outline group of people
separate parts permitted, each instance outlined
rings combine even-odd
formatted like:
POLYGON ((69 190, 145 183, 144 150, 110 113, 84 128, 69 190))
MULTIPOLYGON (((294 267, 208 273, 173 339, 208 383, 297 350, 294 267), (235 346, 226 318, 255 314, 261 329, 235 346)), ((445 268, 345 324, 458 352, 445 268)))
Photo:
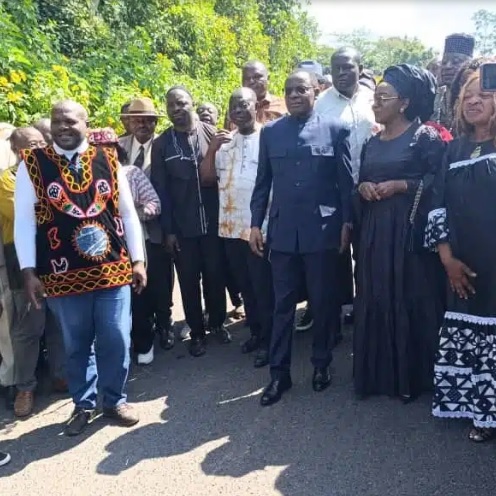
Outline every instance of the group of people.
MULTIPOLYGON (((299 67, 286 79, 283 99, 268 92, 269 73, 261 62, 249 62, 242 68, 242 86, 231 93, 223 129, 217 130, 218 112, 210 103, 195 108, 191 93, 182 85, 170 88, 164 98, 171 126, 158 136, 155 131, 161 116, 148 98, 138 98, 124 105, 121 117, 127 133, 119 138, 111 129, 89 130, 87 110, 71 100, 58 103, 52 108, 49 138, 33 128, 15 130, 11 142, 19 163, 7 169, 15 195, 10 239, 23 277, 24 321, 34 314, 54 317, 51 326, 63 338, 64 358, 60 379, 66 380, 75 408, 64 430, 67 435, 79 435, 95 415, 97 391, 102 395, 104 415, 127 427, 140 421, 125 395, 131 345, 141 366, 153 362, 155 334, 165 350, 173 347, 176 339, 171 313, 175 268, 181 292, 191 355, 196 358, 207 352, 207 334, 224 345, 232 341, 226 326, 226 286, 236 308, 243 304, 251 336, 242 346, 242 353, 254 353, 254 367, 270 366, 270 381, 260 397, 263 407, 276 403, 291 386, 292 341, 297 303, 306 301, 312 329, 312 389, 318 393, 330 387, 332 352, 341 339, 341 310, 346 286, 355 284, 353 352, 355 393, 361 397, 386 394, 408 403, 423 392, 434 389, 433 413, 437 416, 471 418, 470 440, 482 442, 496 434, 495 360, 496 308, 493 268, 496 239, 490 227, 496 215, 490 204, 496 162, 495 95, 481 90, 479 67, 486 59, 473 60, 474 38, 456 33, 446 38, 443 60, 425 69, 404 63, 387 69, 378 85, 365 72, 358 52, 350 47, 337 50, 331 57, 332 86, 322 91, 317 75, 299 67), (356 263, 353 275, 350 246, 356 263)), ((14 351, 27 345, 26 330, 12 329, 16 414, 33 411, 34 358, 14 351), (21 374, 23 356, 30 357, 30 371, 21 374)), ((48 345, 54 356, 57 344, 48 345)))

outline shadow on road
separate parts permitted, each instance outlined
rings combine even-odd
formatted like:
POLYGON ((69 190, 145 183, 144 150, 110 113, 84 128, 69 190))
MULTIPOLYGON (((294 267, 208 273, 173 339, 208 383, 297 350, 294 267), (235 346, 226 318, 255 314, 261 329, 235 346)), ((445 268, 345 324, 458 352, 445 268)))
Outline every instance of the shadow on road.
MULTIPOLYGON (((197 449, 207 450, 201 465, 202 472, 209 476, 238 478, 274 466, 283 468, 273 489, 286 496, 338 496, 364 495, 425 496, 446 494, 461 496, 494 489, 496 478, 492 463, 495 445, 475 446, 466 439, 466 423, 435 421, 430 414, 430 396, 426 395, 408 406, 390 398, 374 398, 364 401, 356 400, 352 392, 351 375, 351 337, 349 333, 334 357, 335 381, 331 389, 319 395, 311 390, 311 367, 309 363, 310 335, 295 336, 296 359, 293 369, 294 386, 277 405, 267 408, 259 407, 260 390, 266 384, 268 371, 251 369, 249 358, 219 346, 210 348, 207 356, 200 360, 186 359, 179 373, 175 370, 167 385, 168 394, 161 422, 139 428, 124 434, 106 446, 109 455, 97 465, 97 473, 116 476, 145 460, 182 455, 197 449), (219 445, 211 450, 205 446, 214 441, 219 445)), ((154 397, 153 385, 150 381, 149 394, 154 397)))
MULTIPOLYGON (((496 483, 494 464, 495 444, 475 445, 467 440, 468 425, 462 422, 445 422, 433 419, 430 414, 430 398, 428 394, 411 404, 405 405, 396 400, 381 397, 360 401, 353 396, 351 378, 351 332, 346 333, 344 342, 337 350, 334 362, 334 383, 330 389, 319 394, 311 390, 310 334, 296 335, 294 344, 293 389, 286 394, 280 403, 268 408, 259 407, 260 392, 268 379, 268 369, 259 370, 252 368, 252 357, 240 354, 239 345, 247 336, 247 330, 237 328, 233 344, 227 345, 210 344, 206 357, 194 359, 189 356, 185 345, 180 343, 170 352, 160 352, 152 367, 133 369, 130 382, 130 400, 140 402, 140 411, 145 411, 149 402, 167 395, 158 421, 125 432, 105 446, 106 454, 100 461, 94 460, 97 474, 116 477, 148 460, 159 460, 195 452, 202 474, 213 477, 239 478, 274 467, 280 472, 273 487, 267 487, 267 494, 279 493, 286 496, 415 496, 493 494, 496 483)), ((52 457, 69 450, 93 435, 107 423, 97 420, 82 438, 70 439, 62 437, 55 442, 46 442, 60 434, 61 425, 50 425, 20 436, 12 444, 15 449, 15 460, 0 471, 0 478, 18 472, 35 461, 52 457)), ((174 476, 182 487, 187 488, 188 478, 182 481, 180 473, 163 473, 165 492, 168 478, 174 476)))

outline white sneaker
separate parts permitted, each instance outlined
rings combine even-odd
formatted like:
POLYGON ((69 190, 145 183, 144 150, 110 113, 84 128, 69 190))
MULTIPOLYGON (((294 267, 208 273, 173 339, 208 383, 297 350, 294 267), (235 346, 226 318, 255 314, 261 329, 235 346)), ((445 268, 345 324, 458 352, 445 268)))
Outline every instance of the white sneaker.
POLYGON ((6 465, 11 461, 11 457, 8 453, 4 453, 0 452, 0 467, 6 465))
POLYGON ((185 340, 189 338, 191 330, 187 323, 185 323, 185 324, 181 330, 180 332, 180 336, 181 340, 185 340))
POLYGON ((154 347, 152 346, 149 352, 145 354, 138 354, 137 357, 137 361, 138 365, 148 365, 152 363, 154 359, 154 347))

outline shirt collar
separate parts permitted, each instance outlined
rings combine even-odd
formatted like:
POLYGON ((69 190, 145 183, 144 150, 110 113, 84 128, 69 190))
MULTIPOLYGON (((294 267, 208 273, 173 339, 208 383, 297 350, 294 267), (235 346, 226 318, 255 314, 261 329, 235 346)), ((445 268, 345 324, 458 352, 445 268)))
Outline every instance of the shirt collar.
POLYGON ((76 153, 81 154, 85 152, 89 147, 88 141, 85 138, 81 143, 76 149, 70 150, 65 150, 60 147, 55 143, 53 145, 55 152, 59 155, 63 155, 69 158, 70 158, 76 154, 76 153))
POLYGON ((149 147, 154 139, 154 136, 151 137, 147 142, 143 143, 139 142, 135 137, 133 134, 133 147, 136 147, 138 150, 142 145, 146 150, 149 147))
POLYGON ((352 97, 350 98, 349 98, 341 93, 333 86, 329 89, 329 91, 340 99, 347 101, 351 101, 355 99, 358 94, 364 89, 370 91, 372 90, 370 90, 357 83, 357 87, 352 97))

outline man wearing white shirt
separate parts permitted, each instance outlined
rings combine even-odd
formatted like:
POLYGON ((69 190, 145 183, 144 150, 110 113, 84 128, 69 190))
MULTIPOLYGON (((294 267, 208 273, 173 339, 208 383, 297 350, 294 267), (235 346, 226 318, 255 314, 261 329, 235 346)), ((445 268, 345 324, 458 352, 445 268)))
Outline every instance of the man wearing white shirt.
MULTIPOLYGON (((350 145, 352 174, 355 185, 358 183, 362 147, 366 140, 370 138, 378 129, 372 108, 374 91, 359 82, 363 71, 360 54, 353 48, 345 47, 337 50, 331 57, 331 73, 333 86, 320 95, 315 105, 315 112, 322 115, 341 119, 350 129, 350 135, 349 139, 350 145)), ((340 268, 340 278, 343 288, 343 305, 352 303, 353 295, 353 282, 351 256, 350 250, 341 255, 340 268)), ((352 314, 348 314, 347 317, 351 323, 352 314)))
POLYGON ((359 53, 353 48, 340 48, 331 56, 331 71, 333 86, 320 95, 315 105, 315 112, 325 116, 339 118, 350 128, 350 140, 352 173, 355 184, 357 184, 360 165, 360 157, 362 146, 367 139, 372 136, 374 130, 377 126, 372 108, 373 100, 373 91, 358 82, 363 69, 359 53))
POLYGON ((52 109, 51 123, 54 145, 44 149, 24 150, 16 177, 14 235, 17 254, 27 294, 33 305, 38 308, 43 297, 61 325, 67 359, 67 380, 75 408, 65 428, 66 435, 73 436, 81 433, 95 415, 97 386, 102 395, 104 415, 114 419, 122 426, 132 426, 140 420, 128 403, 125 390, 130 360, 131 299, 130 284, 139 293, 146 284, 146 277, 141 229, 125 174, 119 163, 114 149, 89 145, 86 139, 88 115, 82 106, 71 100, 57 103, 52 109))
MULTIPOLYGON (((200 168, 201 178, 206 183, 218 183, 219 191, 219 236, 224 239, 228 268, 235 277, 243 298, 246 314, 246 320, 251 332, 251 337, 242 346, 242 353, 249 353, 258 350, 254 362, 255 367, 262 367, 268 364, 268 350, 272 325, 274 299, 270 265, 266 257, 258 257, 251 252, 249 245, 251 219, 250 202, 256 179, 258 166, 260 131, 261 125, 256 122, 257 95, 249 88, 240 88, 234 91, 230 99, 228 119, 236 126, 236 131, 231 132, 224 130, 218 132, 211 141, 208 152, 200 168)), ((266 232, 267 219, 263 227, 266 232)))

